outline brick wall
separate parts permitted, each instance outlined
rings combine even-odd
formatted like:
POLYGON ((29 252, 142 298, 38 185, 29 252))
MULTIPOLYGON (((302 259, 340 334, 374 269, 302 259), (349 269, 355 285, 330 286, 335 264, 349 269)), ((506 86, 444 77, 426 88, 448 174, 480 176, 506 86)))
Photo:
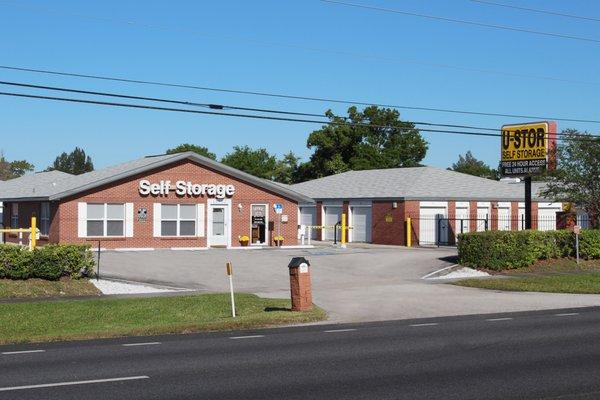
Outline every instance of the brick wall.
MULTIPOLYGON (((288 222, 281 225, 281 233, 285 239, 284 244, 297 244, 298 207, 295 201, 284 198, 279 195, 254 186, 238 179, 207 168, 188 160, 185 160, 174 164, 99 188, 62 201, 57 211, 60 226, 52 228, 52 235, 56 232, 61 242, 78 243, 91 242, 95 244, 98 239, 78 238, 78 202, 93 203, 133 203, 134 213, 134 236, 130 238, 102 238, 102 248, 136 248, 205 247, 207 243, 207 215, 205 215, 205 236, 189 238, 153 238, 153 203, 190 204, 207 203, 207 197, 178 197, 173 191, 167 196, 141 196, 138 190, 139 180, 146 179, 153 183, 163 180, 170 180, 173 186, 177 180, 190 181, 194 183, 235 184, 235 193, 231 199, 231 246, 240 246, 238 238, 243 235, 250 236, 251 224, 250 220, 251 204, 268 204, 269 225, 275 230, 269 233, 269 242, 272 243, 272 236, 277 233, 278 224, 277 215, 272 208, 274 203, 283 203, 284 213, 288 215, 288 222), (146 222, 137 221, 137 212, 138 208, 147 208, 148 214, 146 222)), ((208 211, 207 205, 204 213, 208 211)))

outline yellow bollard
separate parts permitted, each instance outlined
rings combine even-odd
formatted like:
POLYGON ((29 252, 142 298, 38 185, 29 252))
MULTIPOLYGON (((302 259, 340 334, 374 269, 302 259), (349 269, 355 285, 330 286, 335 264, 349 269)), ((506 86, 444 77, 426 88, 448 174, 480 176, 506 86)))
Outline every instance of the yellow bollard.
POLYGON ((342 213, 342 217, 341 234, 341 247, 344 248, 346 247, 346 214, 344 213, 342 213))
POLYGON ((36 233, 37 235, 36 223, 37 221, 35 216, 34 215, 31 219, 30 248, 30 250, 34 250, 36 247, 36 233))
POLYGON ((409 217, 407 217, 406 222, 406 236, 407 234, 406 241, 406 245, 407 247, 411 247, 412 245, 412 231, 411 218, 409 217))

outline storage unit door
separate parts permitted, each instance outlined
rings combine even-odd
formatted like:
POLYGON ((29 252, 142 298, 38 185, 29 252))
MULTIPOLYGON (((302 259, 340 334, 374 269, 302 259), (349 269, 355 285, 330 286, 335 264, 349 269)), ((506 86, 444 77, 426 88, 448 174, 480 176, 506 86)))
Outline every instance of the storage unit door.
POLYGON ((498 230, 505 231, 511 231, 511 208, 510 204, 506 205, 498 205, 498 230))
MULTIPOLYGON (((543 231, 556 230, 556 213, 562 210, 562 203, 555 203, 547 204, 538 203, 538 221, 537 228, 539 231, 543 231)), ((535 216, 532 217, 535 218, 535 216)))
POLYGON ((446 215, 446 208, 442 207, 421 207, 420 210, 419 235, 419 245, 429 245, 446 244, 448 241, 448 221, 446 215))
MULTIPOLYGON (((304 207, 300 207, 300 225, 309 226, 316 226, 316 207, 312 206, 313 207, 308 206, 304 207)), ((311 239, 316 239, 318 230, 314 229, 310 230, 311 235, 311 239)), ((298 233, 300 234, 306 234, 306 230, 298 233)))
POLYGON ((352 242, 371 242, 371 217, 372 211, 371 207, 352 207, 351 210, 352 219, 351 224, 352 228, 350 236, 351 236, 352 242))
MULTIPOLYGON (((341 206, 324 206, 324 214, 325 212, 324 225, 328 228, 324 229, 324 234, 323 236, 324 240, 334 241, 334 230, 333 226, 341 220, 342 208, 341 206)), ((337 239, 339 240, 339 231, 337 239)))

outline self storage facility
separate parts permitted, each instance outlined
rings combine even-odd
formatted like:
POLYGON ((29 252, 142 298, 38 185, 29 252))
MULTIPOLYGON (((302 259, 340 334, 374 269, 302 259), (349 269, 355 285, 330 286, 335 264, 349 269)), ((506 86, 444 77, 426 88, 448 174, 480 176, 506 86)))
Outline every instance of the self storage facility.
MULTIPOLYGON (((341 213, 348 215, 348 239, 354 242, 370 242, 378 244, 405 245, 407 240, 407 219, 411 218, 412 241, 421 245, 454 243, 457 233, 489 229, 508 230, 523 229, 524 211, 524 184, 501 182, 477 177, 452 171, 430 167, 405 168, 351 171, 289 186, 294 190, 314 199, 316 203, 300 204, 299 213, 300 228, 299 235, 309 235, 316 240, 333 240, 339 231, 331 228, 341 220, 341 213), (304 226, 323 226, 323 229, 308 229, 304 226)), ((539 196, 539 184, 533 196, 532 212, 533 228, 543 230, 556 229, 556 212, 562 211, 562 204, 549 202, 539 196)))
MULTIPOLYGON (((249 237, 249 245, 261 246, 273 245, 275 235, 283 236, 285 245, 297 245, 298 203, 310 204, 313 200, 284 186, 253 176, 192 152, 146 157, 104 169, 75 176, 56 171, 39 173, 4 182, 0 192, 0 201, 4 202, 3 224, 8 227, 29 227, 31 215, 36 215, 41 235, 40 244, 62 242, 95 244, 100 240, 102 248, 125 249, 235 247, 242 246, 243 235, 249 237)), ((17 237, 4 235, 7 241, 17 242, 17 237)))

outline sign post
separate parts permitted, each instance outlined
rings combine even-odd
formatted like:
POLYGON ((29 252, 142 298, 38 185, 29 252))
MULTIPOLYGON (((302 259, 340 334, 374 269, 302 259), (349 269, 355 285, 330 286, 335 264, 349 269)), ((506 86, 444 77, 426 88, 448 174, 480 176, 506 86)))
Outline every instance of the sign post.
POLYGON ((556 122, 549 121, 537 122, 502 126, 501 145, 501 157, 500 172, 503 177, 519 177, 524 178, 525 188, 525 229, 532 229, 532 201, 531 184, 532 176, 555 170, 556 162, 555 156, 557 127, 556 122))
POLYGON ((274 210, 275 212, 278 216, 278 229, 277 236, 280 237, 281 237, 281 227, 282 221, 281 221, 283 210, 283 204, 279 203, 275 203, 277 204, 274 204, 274 210))
POLYGON ((232 276, 233 274, 232 265, 231 261, 226 263, 226 268, 227 274, 229 278, 229 282, 231 298, 232 316, 234 319, 236 316, 235 307, 235 303, 233 285, 233 280, 232 276))
POLYGON ((581 226, 577 225, 576 224, 573 228, 573 231, 575 235, 575 241, 576 259, 576 263, 579 264, 579 235, 581 230, 581 226))

